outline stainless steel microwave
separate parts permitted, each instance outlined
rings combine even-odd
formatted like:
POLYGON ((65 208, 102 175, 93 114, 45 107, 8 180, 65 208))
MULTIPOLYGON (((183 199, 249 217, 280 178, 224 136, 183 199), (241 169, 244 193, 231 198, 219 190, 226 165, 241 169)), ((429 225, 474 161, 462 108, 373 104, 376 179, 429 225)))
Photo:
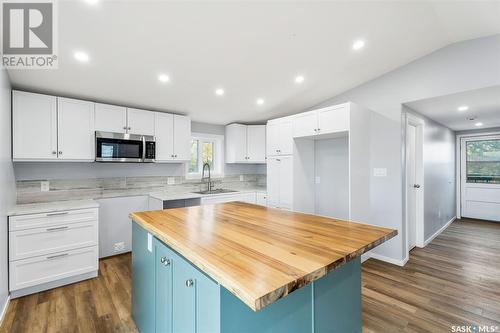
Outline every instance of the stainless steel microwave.
POLYGON ((148 162, 154 162, 156 154, 156 145, 155 136, 118 133, 95 131, 96 153, 95 162, 133 162, 137 163, 148 162))

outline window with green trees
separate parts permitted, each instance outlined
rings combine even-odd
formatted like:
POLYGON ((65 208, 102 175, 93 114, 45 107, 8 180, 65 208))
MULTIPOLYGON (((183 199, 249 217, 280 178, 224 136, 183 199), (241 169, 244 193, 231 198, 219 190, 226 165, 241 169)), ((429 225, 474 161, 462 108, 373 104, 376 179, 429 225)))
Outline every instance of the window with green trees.
POLYGON ((466 144, 466 174, 468 183, 479 183, 500 184, 500 139, 487 139, 489 140, 467 141, 466 144))

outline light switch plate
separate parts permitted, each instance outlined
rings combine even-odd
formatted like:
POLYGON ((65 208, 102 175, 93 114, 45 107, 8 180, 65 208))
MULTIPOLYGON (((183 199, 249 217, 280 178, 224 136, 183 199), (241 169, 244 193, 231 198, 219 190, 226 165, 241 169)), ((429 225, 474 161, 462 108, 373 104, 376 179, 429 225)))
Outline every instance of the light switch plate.
POLYGON ((387 175, 387 168, 374 168, 373 171, 373 176, 376 177, 386 177, 387 175))
POLYGON ((320 180, 321 181, 319 176, 316 176, 315 178, 315 182, 316 184, 320 184, 320 180))
POLYGON ((50 182, 48 181, 42 181, 40 182, 41 186, 41 192, 46 192, 50 190, 50 182))
POLYGON ((167 177, 167 185, 174 185, 175 183, 175 177, 167 177))
POLYGON ((240 175, 240 181, 244 181, 244 175, 240 175))

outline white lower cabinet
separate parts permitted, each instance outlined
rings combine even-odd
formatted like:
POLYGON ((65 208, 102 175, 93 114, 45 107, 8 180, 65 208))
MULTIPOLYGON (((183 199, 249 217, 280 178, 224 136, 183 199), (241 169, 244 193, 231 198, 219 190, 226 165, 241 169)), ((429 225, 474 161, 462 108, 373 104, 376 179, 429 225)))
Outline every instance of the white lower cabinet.
POLYGON ((13 298, 71 283, 88 278, 97 276, 98 268, 98 209, 94 208, 53 212, 41 214, 32 214, 9 217, 9 289, 13 298))
POLYGON ((268 157, 267 170, 267 205, 270 207, 291 210, 293 205, 293 164, 292 155, 287 155, 289 156, 268 157))
POLYGON ((267 193, 261 192, 256 192, 256 204, 258 205, 267 206, 267 193))

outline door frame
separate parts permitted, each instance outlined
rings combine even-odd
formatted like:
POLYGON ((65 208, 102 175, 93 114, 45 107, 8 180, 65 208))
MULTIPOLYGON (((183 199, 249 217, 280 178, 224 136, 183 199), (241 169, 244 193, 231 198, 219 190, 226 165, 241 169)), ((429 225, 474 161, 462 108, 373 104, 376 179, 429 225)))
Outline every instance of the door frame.
POLYGON ((405 164, 403 181, 404 185, 405 223, 405 252, 408 257, 409 255, 409 227, 408 204, 408 167, 409 155, 407 130, 408 126, 416 127, 415 147, 416 157, 416 181, 420 186, 421 190, 416 192, 416 205, 415 209, 416 213, 416 233, 415 237, 416 241, 416 246, 421 248, 425 246, 424 235, 424 192, 425 186, 424 181, 423 144, 423 140, 425 121, 414 114, 406 113, 406 119, 404 129, 405 134, 404 143, 405 154, 404 155, 404 160, 405 164))
POLYGON ((500 131, 494 131, 488 132, 478 132, 467 134, 462 134, 456 135, 456 199, 456 213, 457 219, 461 219, 462 207, 463 190, 462 183, 463 172, 465 172, 465 168, 461 168, 464 163, 462 155, 462 144, 469 139, 473 139, 478 140, 496 137, 500 136, 500 131))

